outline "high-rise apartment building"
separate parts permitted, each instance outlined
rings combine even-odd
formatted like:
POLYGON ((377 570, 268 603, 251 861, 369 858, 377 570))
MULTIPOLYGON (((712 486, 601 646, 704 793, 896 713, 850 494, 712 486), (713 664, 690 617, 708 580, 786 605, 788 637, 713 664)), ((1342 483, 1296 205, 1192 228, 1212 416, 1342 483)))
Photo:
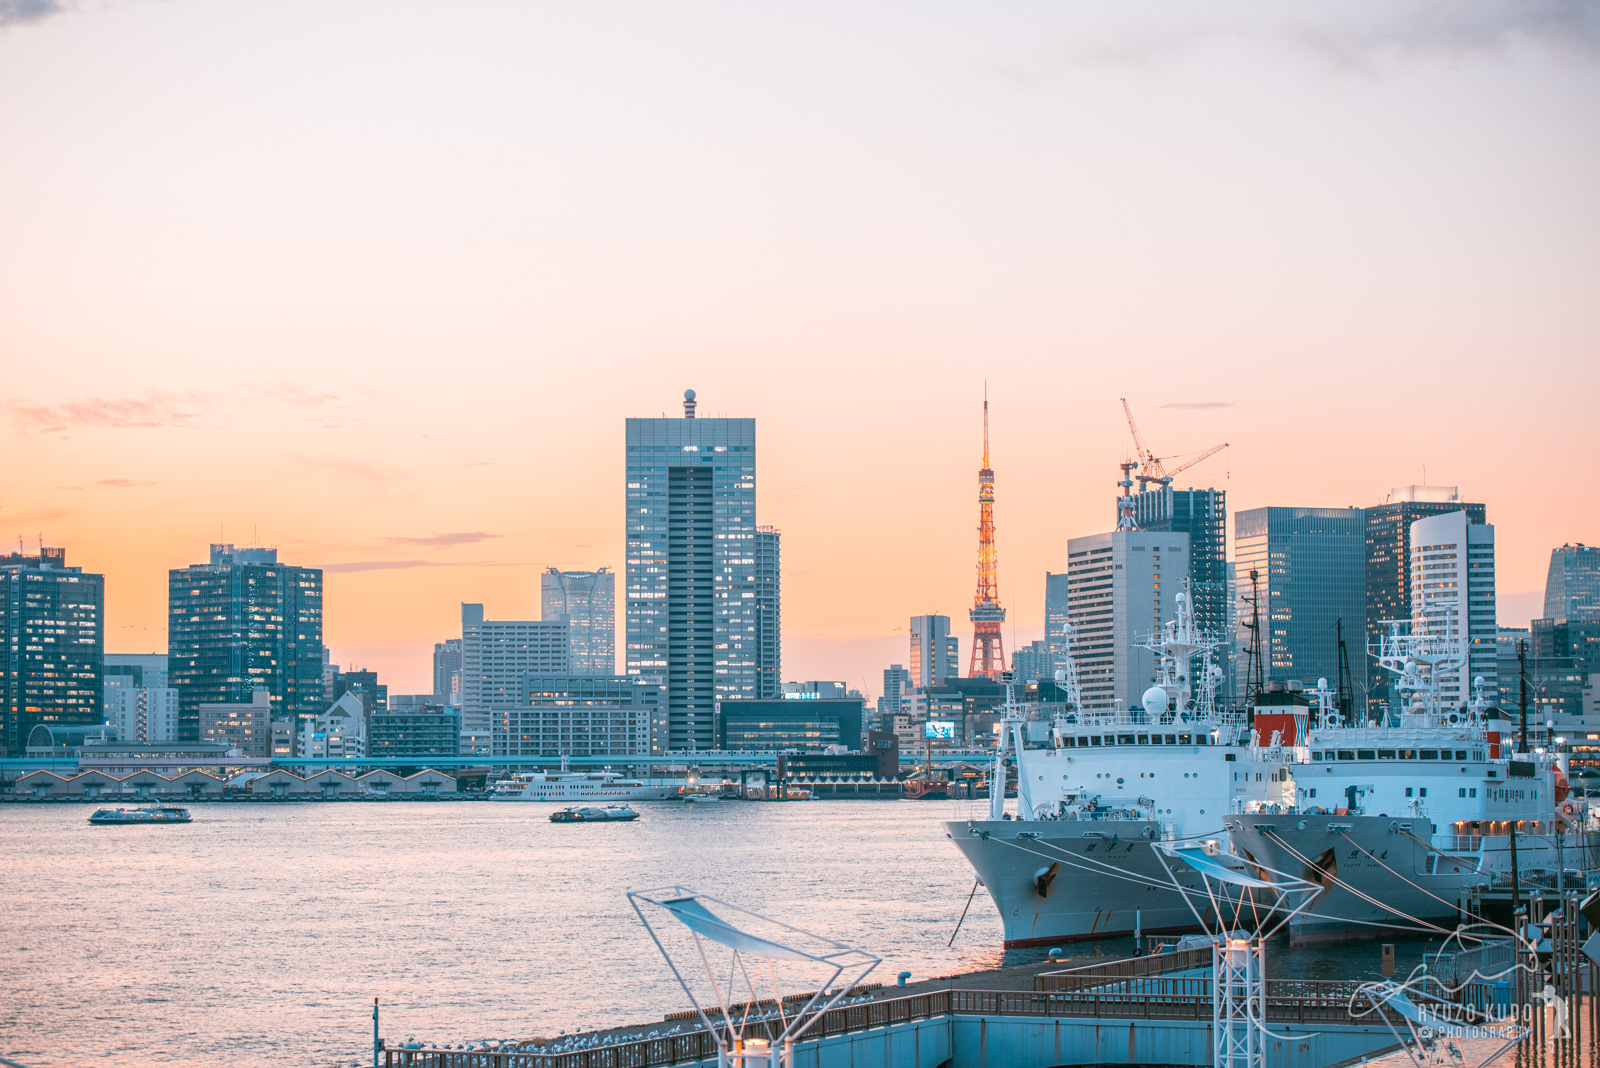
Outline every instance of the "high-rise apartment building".
POLYGON ((1310 689, 1320 677, 1338 684, 1338 634, 1344 634, 1352 678, 1352 695, 1358 703, 1367 683, 1367 660, 1359 649, 1366 612, 1365 568, 1367 535, 1361 508, 1264 507, 1236 513, 1234 549, 1237 595, 1242 599, 1237 612, 1236 663, 1240 674, 1238 693, 1249 694, 1247 648, 1253 609, 1242 601, 1252 594, 1251 572, 1256 572, 1255 591, 1260 620, 1261 664, 1263 680, 1297 680, 1310 689))
POLYGON ((569 621, 569 632, 571 669, 575 674, 612 676, 616 671, 615 644, 615 574, 603 567, 596 571, 565 571, 548 567, 541 577, 542 620, 549 622, 569 621))
POLYGON ((452 638, 435 644, 433 655, 433 694, 440 704, 459 706, 461 702, 462 686, 461 672, 462 664, 462 641, 458 638, 452 638))
POLYGON ((1176 616, 1176 599, 1190 573, 1188 535, 1181 532, 1122 530, 1068 540, 1068 618, 1074 632, 1074 653, 1085 708, 1106 710, 1142 707, 1143 692, 1156 680, 1158 656, 1135 645, 1176 616))
POLYGON ((266 687, 273 719, 313 716, 324 710, 323 575, 321 569, 280 564, 276 549, 211 544, 209 563, 169 570, 168 674, 170 684, 180 692, 180 741, 199 741, 199 704, 249 704, 256 686, 266 687))
POLYGON ((462 604, 462 671, 461 756, 491 756, 492 717, 495 710, 520 706, 524 699, 522 678, 533 675, 556 676, 569 674, 568 621, 501 621, 485 619, 483 604, 462 604))
POLYGON ((924 688, 940 685, 946 680, 959 678, 959 638, 951 633, 951 618, 937 613, 910 617, 909 636, 910 675, 913 686, 924 688))
POLYGON ((902 697, 913 685, 913 676, 906 668, 899 664, 893 664, 883 670, 883 682, 882 695, 878 702, 878 710, 880 729, 892 729, 893 716, 901 712, 902 706, 902 697))
MULTIPOLYGON (((1352 666, 1372 663, 1367 650, 1378 642, 1388 621, 1405 621, 1414 618, 1411 596, 1411 525, 1420 519, 1465 510, 1472 524, 1486 523, 1486 510, 1483 504, 1462 502, 1459 487, 1415 485, 1394 488, 1383 503, 1363 508, 1365 531, 1365 635, 1358 633, 1352 621, 1345 620, 1344 632, 1352 666)), ((1372 711, 1391 698, 1389 674, 1372 667, 1367 707, 1372 711)), ((1241 581, 1247 572, 1239 571, 1240 593, 1244 593, 1241 581)))
POLYGON ((1600 547, 1567 544, 1552 551, 1544 599, 1544 618, 1580 622, 1600 622, 1600 547))
POLYGON ((178 741, 178 694, 174 688, 163 686, 138 686, 129 681, 128 676, 108 676, 103 690, 105 721, 115 727, 118 741, 127 744, 146 744, 178 741))
POLYGON ((104 577, 65 565, 65 549, 41 546, 37 555, 18 553, 0 555, 0 755, 21 757, 34 726, 60 727, 103 724, 104 577))
POLYGON ((1050 681, 1054 679, 1054 662, 1047 643, 1043 640, 1036 640, 1028 644, 1018 647, 1013 651, 1011 668, 1014 679, 1019 682, 1050 681))
POLYGON ((758 614, 757 685, 757 698, 770 699, 779 697, 782 677, 781 665, 781 533, 772 526, 761 526, 756 528, 756 601, 758 614))
POLYGON ((1051 674, 1064 663, 1070 653, 1068 636, 1069 618, 1069 585, 1067 573, 1047 573, 1045 596, 1045 642, 1052 661, 1051 674))
POLYGON ((694 391, 685 391, 684 418, 629 418, 626 422, 626 673, 631 676, 665 677, 671 749, 713 749, 717 741, 715 716, 718 702, 756 698, 761 693, 761 651, 765 633, 779 634, 776 610, 768 617, 761 612, 759 535, 756 520, 756 421, 748 418, 697 418, 694 391))
POLYGON ((1483 677, 1485 698, 1493 702, 1498 696, 1497 636, 1494 527, 1471 522, 1465 510, 1415 520, 1410 530, 1412 630, 1452 639, 1467 663, 1437 680, 1441 702, 1448 707, 1459 707, 1472 701, 1474 678, 1483 677))

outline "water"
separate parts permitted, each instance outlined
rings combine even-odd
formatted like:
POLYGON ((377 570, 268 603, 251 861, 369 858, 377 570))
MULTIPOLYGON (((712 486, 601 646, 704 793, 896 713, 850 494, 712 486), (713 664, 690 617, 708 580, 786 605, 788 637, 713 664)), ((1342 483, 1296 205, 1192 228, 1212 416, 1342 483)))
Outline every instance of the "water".
MULTIPOLYGON (((385 1037, 451 1041, 529 1037, 651 1019, 687 1007, 624 897, 624 891, 678 881, 884 956, 873 978, 890 984, 902 969, 922 978, 1043 959, 1045 949, 1002 954, 1000 917, 980 889, 953 949, 945 948, 973 883, 970 870, 942 833, 949 806, 933 802, 814 801, 805 803, 637 804, 642 818, 629 824, 551 825, 548 805, 509 803, 258 804, 196 805, 192 825, 90 828, 85 805, 0 806, 0 933, 0 1055, 36 1068, 85 1065, 350 1064, 370 1055, 372 997, 382 999, 385 1037)), ((1348 974, 1349 949, 1296 956, 1281 973, 1322 978, 1348 974)), ((1131 939, 1069 949, 1068 953, 1127 953, 1131 939)), ((1377 948, 1355 951, 1375 975, 1377 948)), ((1402 971, 1423 946, 1402 946, 1402 971)))

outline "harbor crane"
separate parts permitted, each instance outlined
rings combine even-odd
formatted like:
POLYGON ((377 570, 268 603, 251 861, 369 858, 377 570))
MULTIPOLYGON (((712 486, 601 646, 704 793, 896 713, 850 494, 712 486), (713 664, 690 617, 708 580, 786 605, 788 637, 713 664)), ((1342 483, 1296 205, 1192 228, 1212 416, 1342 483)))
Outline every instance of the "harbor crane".
POLYGON ((1145 443, 1136 423, 1126 398, 1121 399, 1129 428, 1144 471, 1133 476, 1140 484, 1141 491, 1149 488, 1151 482, 1163 487, 1171 485, 1178 474, 1228 447, 1228 443, 1224 442, 1202 451, 1178 466, 1169 470, 1164 467, 1164 461, 1178 459, 1181 454, 1160 458, 1156 457, 1153 452, 1145 443))

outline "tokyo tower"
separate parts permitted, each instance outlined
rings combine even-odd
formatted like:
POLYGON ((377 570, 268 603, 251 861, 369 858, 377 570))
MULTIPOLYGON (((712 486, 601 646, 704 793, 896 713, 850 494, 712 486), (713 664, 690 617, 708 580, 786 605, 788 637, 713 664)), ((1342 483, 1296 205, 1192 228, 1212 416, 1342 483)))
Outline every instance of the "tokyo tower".
POLYGON ((997 591, 997 562, 993 513, 994 497, 994 471, 989 467, 988 408, 985 388, 984 409, 983 459, 979 475, 979 545, 976 595, 970 618, 975 626, 968 677, 984 677, 998 682, 1006 669, 1002 640, 1002 626, 1006 613, 999 603, 997 591))

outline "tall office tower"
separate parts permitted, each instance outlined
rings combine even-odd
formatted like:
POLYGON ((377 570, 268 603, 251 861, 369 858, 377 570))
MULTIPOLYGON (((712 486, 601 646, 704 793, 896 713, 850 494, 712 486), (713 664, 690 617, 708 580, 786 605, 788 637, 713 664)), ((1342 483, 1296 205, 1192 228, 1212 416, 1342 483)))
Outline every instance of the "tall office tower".
POLYGON ((1567 544, 1552 551, 1545 592, 1543 618, 1581 622, 1600 621, 1600 547, 1567 544))
POLYGON ((0 755, 21 758, 33 727, 103 724, 104 577, 65 565, 65 549, 41 546, 37 555, 18 553, 0 555, 0 755))
MULTIPOLYGON (((1352 696, 1358 709, 1367 683, 1367 660, 1360 648, 1366 610, 1365 565, 1366 530, 1361 508, 1265 507, 1236 513, 1234 547, 1237 594, 1241 599, 1251 596, 1251 572, 1257 573, 1255 588, 1260 617, 1262 679, 1300 682, 1309 690, 1322 677, 1335 687, 1338 679, 1338 634, 1342 625, 1351 673, 1352 696)), ((1242 602, 1237 613, 1236 646, 1240 693, 1248 695, 1251 689, 1243 676, 1250 666, 1245 651, 1250 642, 1251 608, 1242 602)))
POLYGON ((1052 673, 1064 663, 1070 652, 1068 636, 1069 614, 1068 592, 1069 592, 1068 574, 1047 572, 1045 598, 1045 640, 1052 662, 1052 673))
POLYGON ((433 694, 441 704, 460 706, 462 698, 462 639, 452 638, 435 644, 433 655, 433 694))
POLYGON ((757 696, 765 700, 780 697, 782 683, 781 662, 781 533, 772 526, 761 526, 756 529, 756 600, 758 616, 757 683, 757 696))
POLYGON ((1228 641, 1229 603, 1226 526, 1226 491, 1215 489, 1176 489, 1157 483, 1154 488, 1146 488, 1134 495, 1134 517, 1139 530, 1188 533, 1190 540, 1190 585, 1196 624, 1209 633, 1228 641))
POLYGON ((541 577, 542 619, 551 623, 565 619, 570 623, 571 669, 575 674, 585 676, 613 676, 616 672, 615 643, 615 574, 603 567, 596 571, 564 571, 549 567, 541 577))
POLYGON ((1006 667, 1002 635, 1005 610, 999 603, 997 585, 997 558, 993 510, 994 500, 994 472, 990 467, 987 399, 985 394, 983 410, 983 456, 979 476, 979 548, 975 600, 968 616, 975 627, 968 676, 999 680, 1006 667))
POLYGON ((323 680, 322 603, 322 570, 281 564, 272 548, 237 548, 230 544, 211 544, 209 563, 169 570, 168 672, 170 685, 180 692, 180 741, 199 741, 201 703, 250 703, 256 686, 268 688, 272 720, 316 715, 325 708, 323 680))
POLYGON ((759 609, 756 507, 756 444, 754 419, 697 418, 694 390, 685 391, 684 418, 629 418, 626 422, 626 673, 631 676, 665 676, 668 689, 669 747, 675 750, 712 749, 716 744, 716 703, 758 697, 763 619, 759 609))
POLYGON ((1104 710, 1140 708, 1144 691, 1156 680, 1158 656, 1134 645, 1176 617, 1176 595, 1181 592, 1190 569, 1188 535, 1180 532, 1120 530, 1068 540, 1068 619, 1074 631, 1074 652, 1085 708, 1104 710))
POLYGON ((883 670, 883 691, 878 703, 879 725, 887 723, 892 730, 893 716, 901 711, 903 694, 914 684, 912 673, 900 664, 893 664, 883 670))
POLYGON ((495 710, 519 706, 525 698, 520 681, 527 675, 570 675, 568 621, 486 621, 483 604, 463 603, 462 608, 462 667, 461 756, 491 756, 492 718, 495 710))
POLYGON ((1415 520, 1410 531, 1413 631, 1443 636, 1458 641, 1460 653, 1468 659, 1463 667, 1439 678, 1440 701, 1450 708, 1464 705, 1473 700, 1473 679, 1483 677, 1485 699, 1494 701, 1498 699, 1494 526, 1471 523, 1465 510, 1415 520))
POLYGON ((946 615, 929 614, 911 617, 909 625, 910 673, 913 686, 923 688, 940 685, 946 680, 959 678, 959 639, 950 633, 951 619, 946 615))
MULTIPOLYGON (((1462 503, 1458 486, 1412 486, 1394 488, 1383 503, 1363 509, 1365 528, 1365 635, 1360 635, 1352 622, 1346 619, 1344 629, 1351 665, 1371 663, 1366 647, 1375 644, 1385 630, 1384 621, 1413 619, 1410 567, 1411 555, 1411 525, 1420 519, 1465 510, 1471 523, 1481 524, 1487 521, 1484 504, 1462 503)), ((1389 673, 1373 668, 1365 707, 1372 713, 1392 696, 1389 673)), ((1240 596, 1246 592, 1247 568, 1237 572, 1240 596)), ((1356 707, 1362 707, 1360 693, 1356 694, 1356 707)))

